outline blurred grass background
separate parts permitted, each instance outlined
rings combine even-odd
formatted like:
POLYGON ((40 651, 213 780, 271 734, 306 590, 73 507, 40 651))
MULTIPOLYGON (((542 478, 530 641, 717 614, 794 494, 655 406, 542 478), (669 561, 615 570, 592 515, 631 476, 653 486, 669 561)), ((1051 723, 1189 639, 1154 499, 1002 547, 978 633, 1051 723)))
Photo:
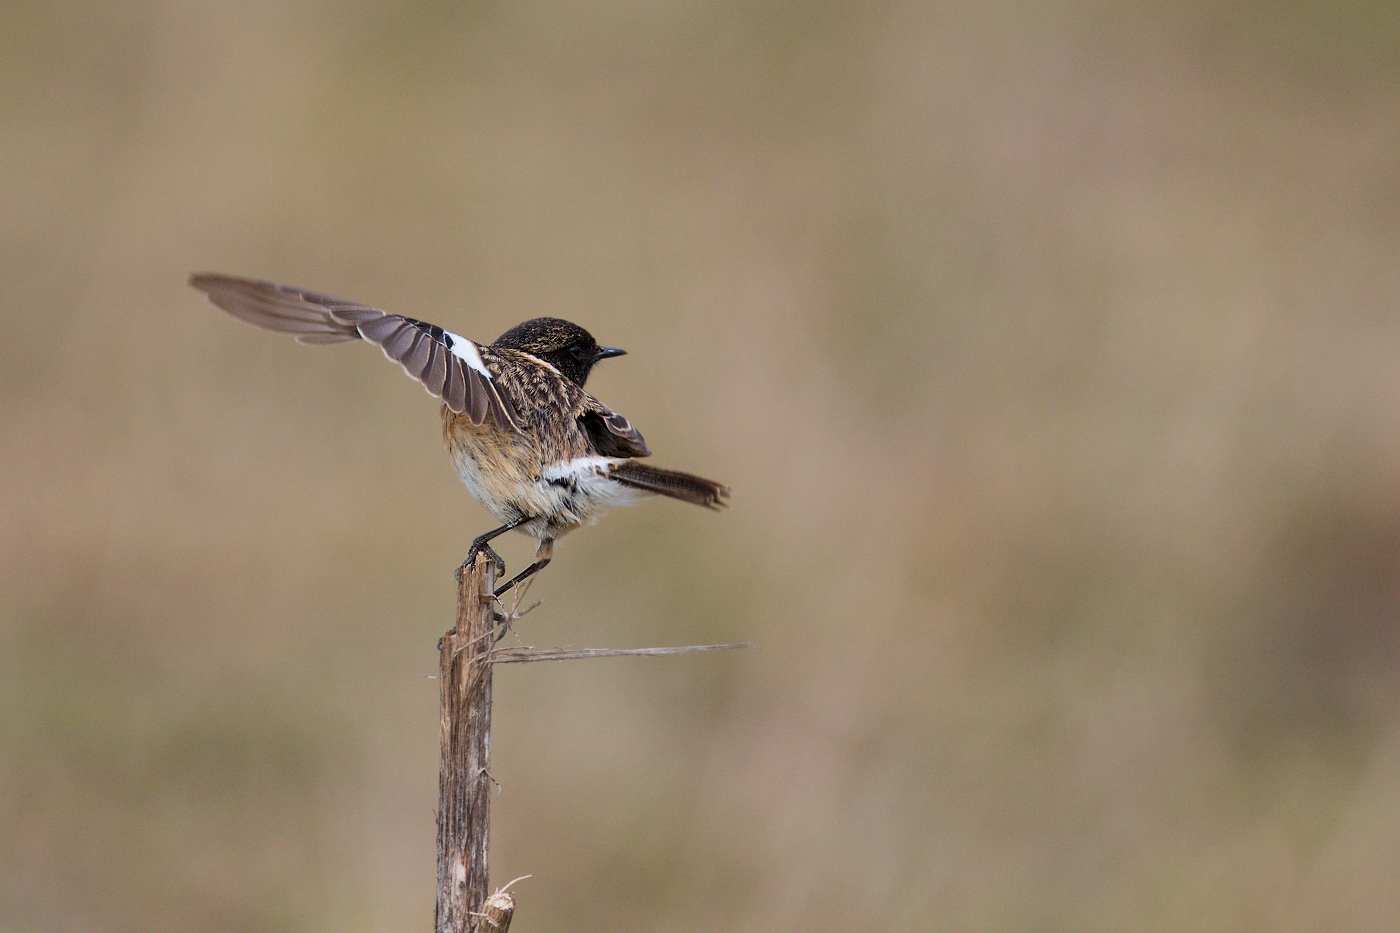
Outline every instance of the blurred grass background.
MULTIPOLYGON (((458 485, 440 443, 436 407, 403 373, 363 347, 306 348, 231 321, 183 284, 191 270, 269 277, 379 305, 485 340, 531 315, 568 316, 632 355, 600 366, 588 387, 639 424, 663 464, 732 483, 735 505, 721 517, 662 501, 617 513, 562 543, 521 632, 527 643, 628 646, 754 639, 746 654, 505 668, 496 679, 494 882, 526 874, 515 931, 1382 931, 1400 924, 1400 6, 1382 2, 751 3, 91 2, 0 5, 0 933, 427 930, 432 920, 437 737, 434 641, 452 620, 452 569, 490 519, 458 485)), ((517 538, 502 551, 518 567, 530 546, 517 538)))

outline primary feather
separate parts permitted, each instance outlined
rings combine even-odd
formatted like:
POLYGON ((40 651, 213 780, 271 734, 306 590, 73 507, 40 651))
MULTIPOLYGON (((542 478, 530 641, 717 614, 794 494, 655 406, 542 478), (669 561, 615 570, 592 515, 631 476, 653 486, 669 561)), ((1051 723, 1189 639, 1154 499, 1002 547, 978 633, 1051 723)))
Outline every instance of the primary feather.
POLYGON ((189 285, 205 293, 212 303, 238 319, 269 330, 294 334, 300 343, 325 344, 361 339, 379 345, 388 358, 397 362, 431 394, 443 400, 454 413, 467 413, 474 424, 482 424, 488 417, 502 427, 518 431, 510 399, 495 388, 491 371, 485 366, 474 343, 434 325, 361 304, 304 289, 210 272, 191 275, 189 285))

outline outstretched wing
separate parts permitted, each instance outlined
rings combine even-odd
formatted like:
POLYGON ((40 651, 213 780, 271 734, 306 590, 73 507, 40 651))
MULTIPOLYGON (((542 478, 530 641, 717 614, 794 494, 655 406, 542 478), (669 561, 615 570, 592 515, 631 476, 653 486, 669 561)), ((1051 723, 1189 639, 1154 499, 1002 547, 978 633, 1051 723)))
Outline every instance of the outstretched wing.
POLYGON ((651 452, 642 436, 624 416, 610 409, 590 396, 585 395, 578 420, 587 435, 594 450, 601 456, 629 458, 650 456, 651 452))
POLYGON ((474 424, 482 424, 489 414, 499 427, 519 431, 513 406, 507 394, 499 388, 473 342, 436 326, 368 306, 295 287, 211 273, 192 274, 189 285, 205 293, 212 303, 240 320, 271 330, 294 334, 299 343, 326 344, 363 339, 375 344, 456 413, 466 413, 474 424))

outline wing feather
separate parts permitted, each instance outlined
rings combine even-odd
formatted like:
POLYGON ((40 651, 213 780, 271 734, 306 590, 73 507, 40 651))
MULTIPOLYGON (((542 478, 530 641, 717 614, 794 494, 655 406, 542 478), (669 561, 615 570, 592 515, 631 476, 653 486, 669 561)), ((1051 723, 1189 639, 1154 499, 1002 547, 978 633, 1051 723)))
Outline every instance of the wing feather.
POLYGON ((429 334, 420 331, 416 335, 414 343, 401 361, 406 372, 412 377, 427 385, 426 368, 434 342, 429 334))
POLYGON ((453 342, 465 339, 448 335, 440 328, 362 304, 303 289, 267 282, 204 272, 190 276, 190 285, 206 294, 211 302, 236 318, 266 329, 293 334, 300 343, 331 344, 362 338, 381 347, 387 357, 399 363, 433 395, 443 400, 454 413, 466 413, 474 424, 482 424, 488 416, 504 429, 520 431, 511 402, 491 374, 468 365, 450 349, 453 342))
POLYGON ((296 337, 297 342, 306 345, 325 345, 345 342, 358 339, 358 335, 352 335, 337 333, 310 333, 296 337))
POLYGON ((357 325, 358 332, 365 339, 381 345, 395 334, 405 323, 399 316, 395 315, 382 314, 379 318, 366 321, 357 325))
POLYGON ((473 423, 479 424, 484 422, 489 408, 488 394, 484 386, 480 385, 480 380, 473 380, 469 382, 470 391, 468 402, 468 412, 473 423))
POLYGON ((595 451, 602 456, 631 458, 650 456, 651 452, 640 432, 631 425, 626 418, 590 396, 584 396, 583 409, 578 418, 579 422, 595 451))
POLYGON ((394 361, 402 363, 419 336, 423 332, 404 321, 381 345, 386 356, 394 361))
POLYGON ((463 362, 454 356, 450 356, 447 361, 447 377, 445 382, 443 398, 449 408, 458 413, 465 411, 467 402, 467 393, 463 362))
POLYGON ((430 356, 425 368, 423 381, 429 392, 440 398, 442 398, 447 374, 446 358, 449 351, 435 341, 429 341, 430 356))

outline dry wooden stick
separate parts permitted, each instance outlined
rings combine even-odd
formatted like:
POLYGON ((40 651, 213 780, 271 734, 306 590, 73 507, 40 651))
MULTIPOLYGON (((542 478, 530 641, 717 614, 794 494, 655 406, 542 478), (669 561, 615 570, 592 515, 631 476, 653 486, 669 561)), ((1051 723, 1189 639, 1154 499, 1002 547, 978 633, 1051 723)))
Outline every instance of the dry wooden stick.
POLYGON ((489 793, 494 782, 489 772, 493 664, 622 656, 653 656, 748 647, 748 643, 632 649, 495 649, 497 621, 511 622, 530 610, 512 610, 508 617, 496 613, 493 596, 494 563, 481 554, 459 580, 456 625, 440 641, 440 732, 441 744, 437 846, 436 933, 508 933, 515 906, 514 896, 503 888, 488 898, 489 793))
POLYGON ((725 650, 753 647, 753 643, 731 643, 725 644, 661 647, 629 649, 589 648, 570 649, 566 648, 537 649, 527 648, 515 648, 499 649, 491 653, 489 662, 493 664, 520 663, 626 656, 661 656, 693 652, 725 650))
POLYGON ((493 919, 493 926, 482 927, 488 889, 489 796, 492 780, 489 772, 492 666, 489 662, 495 624, 493 609, 494 564, 482 554, 459 579, 456 625, 440 642, 440 778, 437 829, 437 889, 435 933, 504 933, 511 916, 493 919))
POLYGON ((478 922, 477 929, 478 933, 507 933, 515 907, 514 896, 507 891, 503 890, 486 899, 482 912, 476 918, 478 922))

